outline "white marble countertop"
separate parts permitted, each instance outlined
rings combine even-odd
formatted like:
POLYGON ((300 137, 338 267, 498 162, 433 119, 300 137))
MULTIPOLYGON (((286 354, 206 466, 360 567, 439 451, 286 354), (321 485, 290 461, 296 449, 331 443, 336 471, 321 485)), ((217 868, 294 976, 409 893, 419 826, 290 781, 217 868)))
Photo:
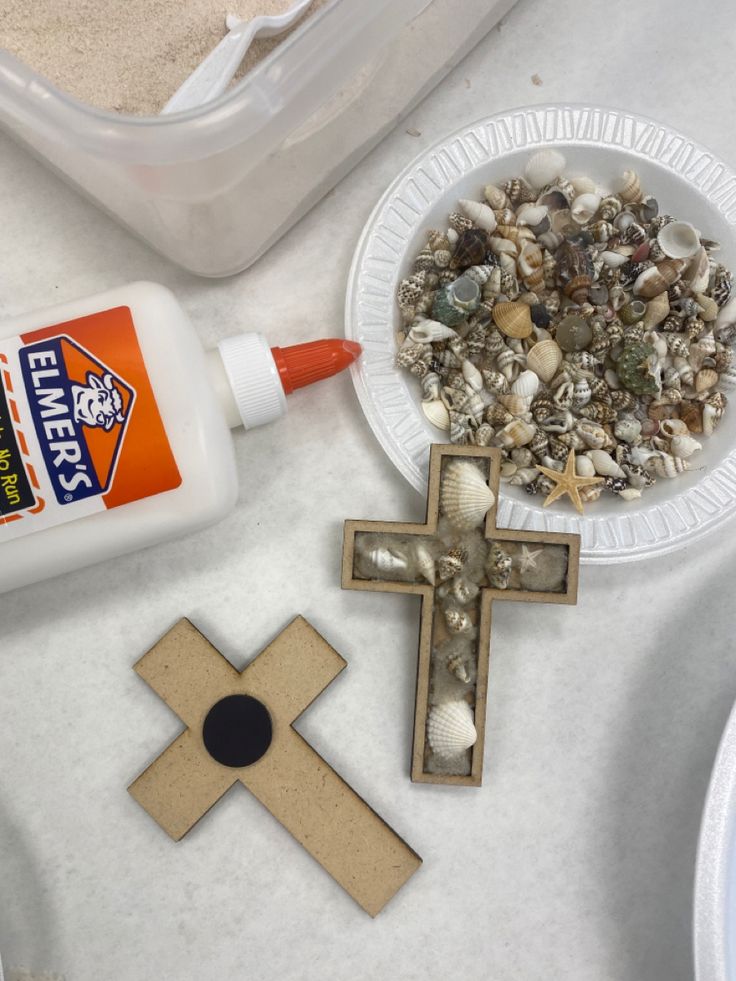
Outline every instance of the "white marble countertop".
MULTIPOLYGON (((356 979, 683 981, 692 977, 690 928, 694 859, 702 806, 717 742, 736 694, 736 650, 732 642, 736 540, 732 529, 667 557, 628 566, 582 568, 578 608, 498 604, 494 614, 484 786, 478 791, 410 784, 408 777, 419 603, 408 597, 340 591, 341 523, 346 517, 421 520, 424 502, 399 476, 372 437, 346 375, 291 397, 289 417, 264 430, 235 435, 242 496, 234 513, 219 525, 194 536, 0 598, 0 949, 7 964, 60 972, 69 981, 356 979), (130 670, 135 660, 182 615, 189 616, 239 668, 298 613, 303 613, 348 660, 348 669, 301 719, 298 729, 424 858, 424 866, 376 920, 370 920, 248 793, 233 792, 177 846, 168 840, 124 789, 179 729, 177 720, 130 670)), ((207 345, 239 327, 259 327, 276 345, 341 333, 347 269, 355 241, 378 195, 409 159, 444 133, 483 114, 536 101, 588 100, 661 118, 733 162, 736 138, 729 111, 736 75, 732 18, 725 0, 697 8, 682 0, 521 2, 396 131, 249 272, 228 281, 200 281, 152 253, 10 142, 0 137, 0 317, 141 278, 158 280, 175 290, 207 345)))

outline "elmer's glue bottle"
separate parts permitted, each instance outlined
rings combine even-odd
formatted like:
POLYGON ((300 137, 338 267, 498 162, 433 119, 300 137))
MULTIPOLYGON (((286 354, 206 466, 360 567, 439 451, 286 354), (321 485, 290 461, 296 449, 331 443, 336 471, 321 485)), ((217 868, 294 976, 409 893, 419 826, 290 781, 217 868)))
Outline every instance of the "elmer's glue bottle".
POLYGON ((270 349, 261 334, 243 334, 225 339, 216 350, 205 352, 175 296, 161 285, 139 282, 0 324, 0 593, 196 530, 220 519, 236 504, 237 480, 230 428, 240 425, 250 428, 273 421, 285 412, 286 397, 292 390, 340 371, 359 355, 359 345, 341 339, 270 349))

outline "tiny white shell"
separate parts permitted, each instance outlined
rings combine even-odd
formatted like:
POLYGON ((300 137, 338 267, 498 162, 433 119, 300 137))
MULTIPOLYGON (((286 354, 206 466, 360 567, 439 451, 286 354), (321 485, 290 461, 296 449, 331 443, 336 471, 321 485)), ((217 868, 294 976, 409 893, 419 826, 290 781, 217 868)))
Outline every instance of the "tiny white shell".
POLYGON ((459 199, 459 205, 464 214, 477 226, 490 233, 496 229, 497 223, 493 210, 486 204, 467 199, 459 199))
POLYGON ((627 487, 617 493, 619 497, 626 501, 631 501, 642 497, 642 493, 641 488, 627 487))
POLYGON ((524 172, 525 179, 533 188, 540 189, 550 184, 561 175, 566 165, 565 157, 558 151, 547 147, 537 152, 528 160, 524 172))
POLYGON ((597 187, 594 181, 590 178, 586 176, 574 177, 569 179, 575 191, 576 195, 580 195, 588 193, 596 193, 597 187))
POLYGON ((508 254, 514 256, 518 255, 518 247, 512 240, 497 236, 492 236, 490 239, 490 249, 496 254, 508 254))
POLYGON ((607 452, 601 449, 594 449, 587 451, 586 455, 590 458, 597 474, 604 476, 621 477, 625 476, 623 471, 607 452))
POLYGON ((443 512, 452 526, 462 531, 477 527, 495 502, 495 497, 478 468, 468 461, 455 459, 447 464, 442 477, 440 491, 440 503, 443 512))
POLYGON ((584 454, 581 454, 576 457, 575 464, 575 468, 577 476, 586 477, 595 476, 596 472, 593 462, 590 457, 584 454))
POLYGON ((424 544, 415 545, 414 558, 417 569, 424 579, 431 584, 435 586, 436 580, 436 569, 434 560, 430 551, 424 544))
POLYGON ((410 340, 415 343, 431 343, 444 340, 448 340, 458 336, 456 331, 441 322, 429 319, 425 319, 414 324, 411 328, 408 335, 410 340))
POLYGON ((459 234, 456 229, 449 226, 445 233, 447 239, 452 249, 456 245, 459 238, 459 234))
POLYGON ((594 216, 600 205, 601 199, 599 195, 595 193, 585 193, 576 197, 572 203, 571 208, 571 216, 576 223, 580 224, 585 224, 594 216))
POLYGON ((466 359, 462 365, 462 374, 469 386, 476 392, 480 392, 483 388, 484 383, 481 373, 473 363, 466 359))
POLYGON ((715 329, 718 331, 725 329, 736 323, 736 294, 722 306, 716 320, 715 329))
POLYGON ((618 252, 610 251, 603 251, 600 256, 604 264, 612 268, 617 268, 624 265, 628 261, 629 257, 618 252))
POLYGON ((424 414, 427 419, 432 425, 441 430, 449 431, 450 425, 450 420, 449 411, 445 405, 440 399, 421 402, 421 407, 424 414))
POLYGON ((364 553, 368 561, 377 571, 387 573, 406 572, 408 567, 407 561, 405 557, 397 554, 388 547, 377 547, 369 549, 364 553))
POLYGON ((516 216, 518 225, 524 225, 533 227, 538 225, 548 216, 548 207, 541 205, 537 205, 533 203, 526 203, 519 208, 516 216))
POLYGON ((702 444, 689 435, 675 435, 670 442, 670 449, 673 456, 683 459, 687 459, 702 448, 702 444))
POLYGON ((663 226, 657 236, 657 240, 662 250, 666 256, 676 259, 685 259, 694 256, 701 249, 700 236, 696 229, 689 223, 682 221, 673 221, 663 226))
POLYGON ((441 759, 453 759, 474 745, 478 736, 474 724, 474 713, 466 701, 458 700, 434 706, 430 710, 427 723, 427 739, 434 754, 441 759))
POLYGON ((509 199, 505 192, 493 184, 487 184, 484 189, 484 195, 491 208, 495 210, 502 210, 510 205, 509 199))
POLYGON ((686 275, 690 282, 690 287, 693 293, 703 292, 707 289, 710 279, 710 262, 707 251, 702 247, 690 261, 686 275))
POLYGON ((528 370, 524 370, 513 383, 511 387, 511 392, 528 399, 531 401, 537 393, 540 383, 539 377, 534 371, 528 370))

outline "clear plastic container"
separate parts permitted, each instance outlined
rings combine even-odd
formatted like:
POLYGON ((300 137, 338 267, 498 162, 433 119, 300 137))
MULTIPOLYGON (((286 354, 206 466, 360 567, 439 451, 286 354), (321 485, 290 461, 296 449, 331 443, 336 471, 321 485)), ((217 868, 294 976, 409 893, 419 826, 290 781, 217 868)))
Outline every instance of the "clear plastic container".
POLYGON ((207 106, 165 117, 131 117, 93 108, 65 94, 8 53, 0 49, 0 125, 88 196, 163 254, 190 271, 207 276, 227 276, 248 267, 332 187, 504 14, 514 0, 463 0, 460 14, 455 0, 333 0, 306 20, 234 88, 207 106))

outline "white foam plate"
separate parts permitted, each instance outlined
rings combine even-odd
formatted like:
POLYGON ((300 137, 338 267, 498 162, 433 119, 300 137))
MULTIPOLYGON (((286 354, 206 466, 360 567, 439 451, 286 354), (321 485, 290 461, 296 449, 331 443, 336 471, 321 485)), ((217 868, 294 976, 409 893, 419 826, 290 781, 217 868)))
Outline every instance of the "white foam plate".
POLYGON ((701 826, 696 870, 694 908, 694 956, 697 981, 736 981, 736 705, 724 730, 711 777, 701 826))
MULTIPOLYGON (((411 376, 395 367, 395 334, 399 321, 394 295, 400 279, 409 274, 414 255, 425 242, 427 229, 444 226, 459 198, 480 198, 483 186, 521 173, 530 154, 543 145, 555 145, 566 155, 569 175, 587 174, 606 187, 626 168, 636 169, 646 190, 658 199, 661 210, 693 223, 706 236, 721 242, 723 262, 736 270, 736 175, 726 164, 685 136, 657 122, 620 111, 581 105, 551 105, 525 108, 483 119, 446 137, 415 159, 393 182, 375 208, 358 243, 349 278, 346 309, 346 335, 364 346, 364 355, 351 371, 361 406, 377 438, 398 469, 422 495, 425 491, 430 443, 445 439, 421 414, 418 385, 411 376)), ((736 511, 736 403, 726 414, 718 430, 692 462, 697 469, 672 481, 661 479, 639 501, 626 503, 606 493, 580 517, 566 501, 545 510, 539 498, 531 498, 520 488, 503 486, 498 509, 499 524, 509 527, 580 534, 582 561, 608 563, 644 558, 677 549, 719 526, 736 511)))

